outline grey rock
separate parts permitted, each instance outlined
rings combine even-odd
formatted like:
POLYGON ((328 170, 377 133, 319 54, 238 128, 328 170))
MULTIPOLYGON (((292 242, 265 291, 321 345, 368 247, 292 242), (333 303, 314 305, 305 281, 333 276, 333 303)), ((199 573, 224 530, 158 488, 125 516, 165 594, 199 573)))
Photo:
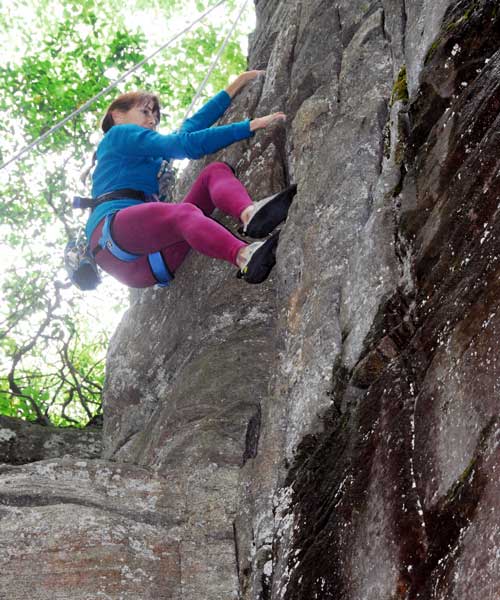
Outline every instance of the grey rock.
POLYGON ((418 90, 420 82, 420 77, 424 64, 425 58, 431 47, 438 37, 442 28, 444 16, 448 8, 455 3, 451 0, 418 0, 404 3, 406 14, 405 53, 408 77, 408 89, 412 98, 418 90))
POLYGON ((57 458, 65 456, 79 458, 98 458, 102 450, 102 429, 94 426, 83 429, 71 428, 61 428, 44 426, 14 418, 0 415, 0 463, 12 464, 17 465, 52 458, 57 458))

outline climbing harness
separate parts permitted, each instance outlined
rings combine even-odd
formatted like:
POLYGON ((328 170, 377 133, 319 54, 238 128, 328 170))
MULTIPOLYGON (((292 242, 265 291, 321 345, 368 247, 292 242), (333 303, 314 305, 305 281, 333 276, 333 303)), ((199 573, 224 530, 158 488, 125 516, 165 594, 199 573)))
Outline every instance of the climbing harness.
MULTIPOLYGON (((143 255, 134 254, 124 250, 113 240, 111 232, 112 222, 115 215, 108 215, 105 218, 101 236, 97 245, 98 251, 94 250, 95 255, 101 249, 106 249, 116 258, 125 262, 132 262, 138 259, 143 255)), ((157 283, 157 287, 167 287, 174 278, 165 261, 161 252, 147 254, 147 259, 153 275, 157 283)))
MULTIPOLYGON (((89 245, 80 231, 76 240, 69 240, 65 250, 65 264, 68 275, 73 284, 83 291, 95 289, 101 281, 98 267, 95 258, 100 251, 106 249, 117 259, 126 262, 136 261, 144 255, 131 253, 120 247, 112 237, 112 222, 116 213, 105 217, 100 239, 96 247, 91 250, 89 245)), ((94 210, 99 205, 114 199, 132 199, 144 202, 156 202, 159 198, 155 195, 148 195, 141 191, 130 189, 121 189, 93 198, 75 196, 73 200, 73 208, 88 209, 94 210)), ((167 265, 161 252, 147 254, 147 260, 158 287, 167 287, 174 278, 167 265)))

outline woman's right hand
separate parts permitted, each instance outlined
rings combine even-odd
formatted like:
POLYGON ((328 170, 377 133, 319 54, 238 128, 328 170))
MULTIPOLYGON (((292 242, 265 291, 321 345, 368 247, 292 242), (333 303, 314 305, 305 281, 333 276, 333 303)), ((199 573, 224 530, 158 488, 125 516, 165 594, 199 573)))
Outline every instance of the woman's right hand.
POLYGON ((250 130, 255 131, 259 129, 264 129, 273 123, 286 120, 286 115, 282 112, 278 112, 266 116, 257 118, 250 121, 250 130))

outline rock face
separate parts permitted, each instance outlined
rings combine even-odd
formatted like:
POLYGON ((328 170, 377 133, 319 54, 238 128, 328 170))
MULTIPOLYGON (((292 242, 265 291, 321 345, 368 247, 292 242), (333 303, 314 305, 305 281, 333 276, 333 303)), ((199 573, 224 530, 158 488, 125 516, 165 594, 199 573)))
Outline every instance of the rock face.
POLYGON ((5 463, 13 465, 19 465, 52 458, 66 457, 89 458, 99 458, 102 452, 102 431, 100 427, 94 426, 83 429, 49 427, 31 423, 18 419, 0 415, 0 463, 5 463))
MULTIPOLYGON (((114 337, 108 359, 102 460, 56 459, 1 470, 0 598, 77 598, 217 600, 334 600, 498 600, 500 585, 500 443, 498 337, 500 330, 500 228, 498 182, 500 127, 500 10, 493 0, 369 0, 360 3, 349 0, 257 0, 258 26, 252 40, 248 66, 267 69, 265 81, 257 81, 235 100, 226 121, 285 109, 288 125, 268 130, 211 158, 231 161, 255 200, 295 180, 299 191, 280 239, 277 265, 269 282, 253 287, 236 280, 230 266, 194 254, 183 264, 171 289, 134 293, 132 304, 114 337)), ((205 162, 190 165, 177 191, 181 197, 205 162)))

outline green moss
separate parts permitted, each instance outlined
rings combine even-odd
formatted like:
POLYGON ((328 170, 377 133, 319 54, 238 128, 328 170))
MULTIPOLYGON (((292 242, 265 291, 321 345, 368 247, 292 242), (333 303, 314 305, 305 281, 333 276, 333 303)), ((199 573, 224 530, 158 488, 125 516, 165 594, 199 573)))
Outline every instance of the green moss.
MULTIPOLYGON (((447 33, 451 32, 455 29, 460 25, 466 23, 470 18, 474 11, 479 7, 479 3, 475 0, 474 0, 467 9, 461 17, 454 21, 449 22, 443 29, 442 32, 447 33)), ((425 65, 433 56, 440 45, 444 40, 443 34, 440 34, 436 39, 430 47, 426 55, 424 61, 425 65)))
POLYGON ((459 21, 459 22, 463 22, 468 20, 473 12, 478 8, 479 8, 479 2, 475 1, 474 1, 469 8, 464 14, 460 20, 459 21))
POLYGON ((464 486, 473 475, 474 470, 477 464, 477 456, 474 456, 471 460, 466 468, 456 481, 446 496, 446 502, 449 503, 455 500, 460 493, 464 486))
POLYGON ((338 428, 339 429, 345 431, 349 428, 348 427, 350 419, 350 415, 347 413, 345 413, 341 418, 338 428))
POLYGON ((424 60, 424 64, 427 64, 428 62, 432 57, 441 43, 442 39, 441 37, 438 37, 433 43, 430 47, 426 55, 424 60))
POLYGON ((475 467, 477 462, 477 458, 475 457, 474 457, 461 475, 458 480, 458 484, 462 485, 467 481, 472 473, 472 472, 475 467))
POLYGON ((446 27, 447 32, 451 31, 455 29, 460 25, 467 22, 470 18, 472 14, 479 6, 477 2, 474 2, 461 17, 457 20, 449 23, 446 27))
POLYGON ((407 66, 403 65, 400 70, 392 91, 391 100, 391 106, 397 101, 407 102, 409 98, 407 82, 407 74, 406 67, 407 66))

